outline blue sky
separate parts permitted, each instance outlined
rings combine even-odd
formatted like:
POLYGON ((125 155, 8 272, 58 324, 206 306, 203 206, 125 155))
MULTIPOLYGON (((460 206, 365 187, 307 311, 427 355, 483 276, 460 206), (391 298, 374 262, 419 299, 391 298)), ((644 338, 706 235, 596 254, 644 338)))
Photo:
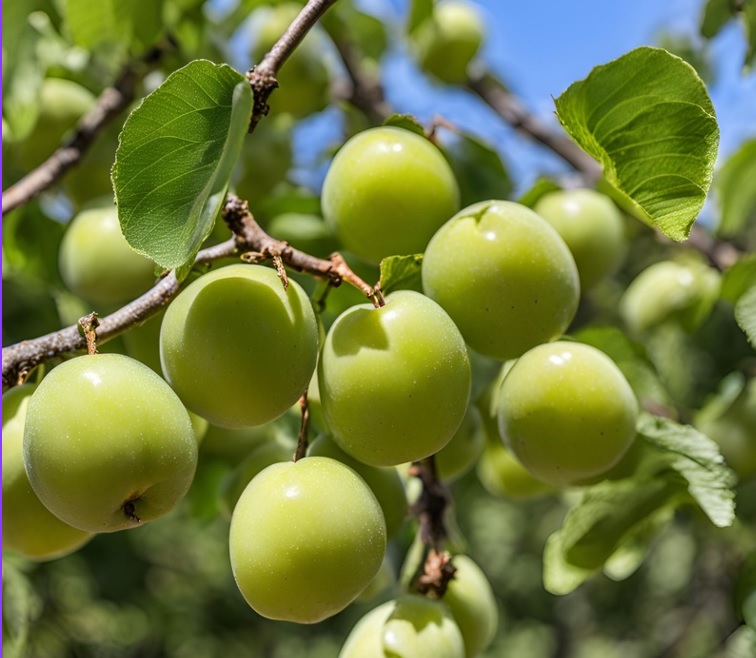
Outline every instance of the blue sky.
MULTIPOLYGON (((635 0, 631 2, 609 2, 597 0, 510 2, 503 0, 474 0, 485 16, 488 32, 486 44, 481 55, 486 64, 504 79, 507 83, 541 119, 557 127, 552 97, 557 96, 573 82, 586 76, 594 66, 605 63, 640 45, 655 45, 660 31, 697 35, 698 21, 704 0, 635 0)), ((384 69, 388 79, 397 81, 389 87, 391 100, 403 111, 413 112, 425 121, 437 112, 496 143, 522 190, 541 172, 554 173, 567 170, 560 162, 523 138, 517 137, 489 111, 464 92, 449 90, 422 79, 404 53, 395 53, 387 57, 384 69)), ((715 71, 715 83, 710 89, 721 130, 720 158, 730 154, 746 137, 756 137, 756 73, 747 76, 742 73, 745 44, 740 24, 733 22, 709 45, 715 71)), ((368 0, 365 5, 378 12, 398 18, 406 12, 406 0, 368 0)))

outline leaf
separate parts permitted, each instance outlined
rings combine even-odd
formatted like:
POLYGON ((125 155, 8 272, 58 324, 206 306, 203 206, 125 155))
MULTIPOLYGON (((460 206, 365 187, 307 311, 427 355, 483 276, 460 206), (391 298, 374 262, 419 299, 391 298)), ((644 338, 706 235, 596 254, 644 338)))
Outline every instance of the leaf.
POLYGON ((544 554, 544 587, 553 594, 563 595, 572 591, 602 568, 605 562, 622 546, 623 542, 632 539, 649 521, 680 497, 684 490, 680 485, 663 479, 646 478, 603 482, 587 490, 580 503, 569 512, 561 528, 549 537, 544 554))
POLYGON ((727 467, 716 443, 691 426, 681 425, 670 420, 642 413, 637 425, 638 433, 646 439, 666 456, 669 466, 686 480, 689 493, 713 523, 719 527, 728 527, 735 519, 735 495, 732 488, 736 482, 735 474, 727 467))
POLYGON ((3 49, 12 49, 13 57, 8 58, 9 63, 4 65, 2 85, 3 103, 3 116, 9 127, 14 140, 22 141, 30 135, 37 122, 40 109, 40 94, 46 68, 38 56, 38 45, 42 37, 29 21, 28 8, 24 2, 3 0, 3 49))
POLYGON ((26 575, 13 565, 3 559, 2 580, 2 655, 11 658, 19 658, 25 654, 25 647, 31 623, 38 610, 39 604, 35 593, 26 575))
POLYGON ((422 125, 413 115, 407 114, 393 114, 384 121, 383 125, 396 127, 408 130, 421 136, 425 137, 425 131, 422 125))
POLYGON ((523 193, 517 201, 521 204, 531 208, 533 208, 539 199, 547 193, 564 189, 555 181, 546 177, 539 177, 530 189, 523 193))
POLYGON ((478 138, 469 134, 462 133, 449 145, 444 147, 443 151, 452 168, 460 189, 461 206, 465 207, 474 203, 491 199, 506 199, 512 192, 512 183, 508 173, 498 153, 488 145, 478 138))
POLYGON ((708 0, 703 12, 699 28, 701 35, 710 39, 717 35, 724 25, 736 15, 735 0, 708 0))
POLYGON ((746 32, 748 47, 746 56, 745 67, 750 70, 756 60, 756 2, 751 0, 746 2, 743 8, 743 16, 745 23, 746 32))
POLYGON ((721 297, 733 303, 737 302, 738 298, 753 286, 756 286, 756 254, 744 255, 734 264, 725 271, 722 278, 720 293, 721 297))
POLYGON ((63 0, 63 14, 66 27, 74 43, 90 50, 104 44, 117 44, 126 49, 136 47, 140 50, 145 50, 151 46, 163 29, 162 22, 163 0, 130 0, 126 2, 119 0, 63 0))
POLYGON ((756 178, 756 139, 752 139, 743 143, 737 152, 733 154, 715 175, 713 190, 720 214, 717 230, 717 234, 724 237, 734 236, 749 224, 756 221, 756 187, 753 183, 756 178))
POLYGON ((689 64, 661 49, 641 47, 607 64, 594 68, 587 78, 571 85, 556 101, 558 118, 567 131, 580 146, 603 165, 605 179, 623 205, 629 206, 638 217, 676 241, 685 240, 703 205, 711 182, 719 138, 719 132, 713 106, 702 81, 689 64))
POLYGON ((738 299, 735 308, 735 317, 736 321, 746 335, 750 344, 756 348, 756 284, 738 299))
POLYGON ((5 216, 2 228, 3 238, 4 273, 31 277, 47 284, 60 284, 61 280, 58 267, 58 256, 61 240, 65 229, 64 225, 47 217, 35 203, 19 208, 5 216))
POLYGON ((385 294, 396 289, 410 287, 417 290, 421 284, 421 267, 423 254, 416 254, 414 255, 392 256, 383 259, 380 264, 380 279, 379 283, 381 291, 385 294))
POLYGON ((252 93, 245 77, 226 65, 218 65, 205 60, 196 60, 172 74, 135 109, 128 118, 121 133, 112 175, 121 226, 125 236, 134 249, 166 268, 179 268, 191 262, 204 240, 210 233, 224 198, 232 172, 246 135, 252 109, 252 93))
POLYGON ((434 0, 411 0, 408 16, 407 34, 412 34, 423 22, 431 17, 433 13, 434 0))

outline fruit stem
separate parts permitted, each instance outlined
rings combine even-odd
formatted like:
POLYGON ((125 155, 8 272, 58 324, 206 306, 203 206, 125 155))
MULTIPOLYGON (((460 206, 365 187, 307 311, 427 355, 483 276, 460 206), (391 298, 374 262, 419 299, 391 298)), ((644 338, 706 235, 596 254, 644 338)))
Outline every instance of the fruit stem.
POLYGON ((419 537, 425 548, 422 568, 412 582, 411 588, 430 598, 438 599, 442 598, 456 570, 452 563, 450 554, 442 548, 448 536, 444 516, 451 503, 451 495, 447 485, 438 479, 434 455, 423 460, 412 464, 409 473, 421 480, 423 487, 418 501, 413 505, 412 513, 417 516, 419 524, 419 537))
POLYGON ((300 410, 301 414, 299 435, 296 450, 293 456, 293 461, 295 462, 306 456, 308 444, 309 416, 309 410, 307 393, 307 389, 299 399, 300 410))
POLYGON ((98 316, 96 312, 93 312, 79 319, 78 323, 84 334, 86 341, 88 355, 94 355, 98 353, 96 343, 97 339, 96 334, 96 329, 99 325, 98 316))

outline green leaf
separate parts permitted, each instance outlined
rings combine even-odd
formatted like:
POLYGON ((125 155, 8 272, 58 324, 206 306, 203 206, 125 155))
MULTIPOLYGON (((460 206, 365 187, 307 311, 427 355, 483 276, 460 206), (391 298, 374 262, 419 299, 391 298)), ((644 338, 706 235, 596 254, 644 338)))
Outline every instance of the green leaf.
POLYGON ((425 137, 425 130, 421 123, 411 114, 393 114, 384 121, 383 125, 396 127, 408 130, 421 136, 425 137))
POLYGON ((743 10, 743 17, 745 24, 745 28, 748 46, 745 63, 745 68, 750 70, 756 60, 756 2, 750 0, 745 3, 743 10))
POLYGON ((735 318, 738 324, 744 332, 752 346, 756 347, 756 284, 738 299, 735 308, 735 318))
POLYGON ((172 74, 131 113, 123 128, 113 170, 113 180, 122 231, 132 247, 165 268, 179 268, 190 263, 211 231, 224 199, 233 168, 239 156, 252 112, 252 93, 245 77, 226 65, 218 65, 205 60, 196 60, 172 74))
POLYGON ((40 93, 46 68, 38 56, 38 46, 42 37, 29 20, 33 16, 27 15, 28 9, 25 3, 16 1, 10 2, 3 0, 3 47, 14 54, 8 58, 9 63, 4 65, 2 85, 3 103, 3 116, 9 127, 14 140, 22 141, 30 135, 37 122, 40 109, 40 93))
POLYGON ((699 27, 701 35, 710 39, 717 35, 724 25, 736 15, 735 0, 708 0, 704 9, 699 27))
POLYGON ((736 482, 736 475, 727 467, 716 443, 691 426, 681 425, 670 420, 646 414, 642 414, 638 422, 637 429, 639 433, 666 456, 669 466, 686 480, 688 492, 712 522, 719 527, 728 527, 735 519, 735 495, 732 488, 736 482))
POLYGON ((414 32, 423 22, 431 17, 433 13, 434 0, 411 0, 408 17, 407 33, 410 34, 414 32))
POLYGON ((711 182, 719 138, 719 132, 713 106, 702 81, 689 64, 661 49, 641 47, 607 64, 594 68, 587 78, 572 85, 556 100, 557 114, 563 126, 578 144, 603 165, 605 179, 622 205, 631 208, 638 217, 674 240, 685 240, 703 205, 711 182))
POLYGON ((58 254, 62 237, 65 230, 64 225, 47 217, 35 203, 19 208, 5 216, 2 228, 3 240, 4 274, 10 273, 31 277, 47 284, 61 284, 58 266, 58 254))
POLYGON ((744 255, 734 264, 725 271, 723 275, 720 292, 720 296, 724 299, 734 304, 739 298, 742 295, 753 286, 756 286, 756 254, 744 255))
POLYGON ((498 153, 477 137, 465 133, 457 135, 451 144, 444 146, 443 151, 452 168, 460 189, 461 206, 465 207, 474 203, 491 199, 506 199, 512 192, 512 183, 508 173, 498 153))
POLYGON ((603 482, 587 490, 579 504, 568 513, 561 528, 548 539, 544 555, 544 587, 553 594, 562 595, 571 592, 600 569, 625 542, 631 540, 658 514, 667 514, 665 508, 671 505, 685 493, 680 484, 661 479, 645 478, 603 482))
POLYGON ((740 147, 717 172, 714 179, 713 193, 719 208, 720 215, 717 230, 717 234, 724 237, 735 235, 749 224, 756 221, 756 187, 753 183, 756 179, 756 139, 751 139, 743 143, 740 147))
POLYGON ((547 177, 539 177, 530 189, 523 193, 517 201, 521 204, 531 208, 533 208, 539 199, 546 194, 553 191, 558 191, 564 189, 557 182, 547 177))
POLYGON ((416 255, 392 256, 383 259, 380 264, 380 278, 379 283, 381 291, 385 294, 393 290, 401 288, 404 289, 409 288, 418 289, 421 284, 421 267, 423 254, 414 254, 416 255))
POLYGON ((110 45, 115 44, 125 49, 135 46, 140 50, 144 50, 151 46, 163 29, 162 16, 164 0, 130 0, 126 2, 119 0, 64 0, 63 5, 63 13, 66 27, 74 43, 90 50, 104 44, 110 45))
POLYGON ((19 658, 25 654, 25 647, 31 623, 39 608, 39 603, 35 593, 26 575, 13 565, 3 559, 2 578, 2 655, 11 658, 19 658))

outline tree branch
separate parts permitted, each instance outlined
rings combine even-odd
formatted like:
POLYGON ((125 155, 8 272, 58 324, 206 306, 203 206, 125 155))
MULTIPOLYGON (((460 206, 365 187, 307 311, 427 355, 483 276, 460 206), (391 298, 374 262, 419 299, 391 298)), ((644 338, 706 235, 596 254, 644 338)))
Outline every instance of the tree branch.
MULTIPOLYGON (((43 162, 2 193, 2 211, 3 215, 23 205, 39 195, 60 180, 68 171, 79 163, 105 127, 132 102, 135 96, 135 88, 138 77, 134 67, 131 63, 126 65, 114 84, 104 89, 98 98, 92 110, 83 117, 78 124, 76 130, 70 138, 43 162)), ((165 50, 156 46, 145 54, 141 61, 147 64, 156 63, 162 56, 165 50)))
MULTIPOLYGON (((377 305, 381 299, 380 292, 356 275, 339 254, 333 254, 329 260, 319 259, 271 237, 259 226, 250 213, 246 202, 230 194, 223 211, 224 218, 235 234, 235 238, 199 252, 195 260, 195 265, 207 263, 236 254, 253 253, 264 259, 279 259, 289 267, 326 279, 335 287, 344 281, 356 287, 377 305)), ((2 371, 3 391, 22 382, 34 368, 51 359, 67 353, 87 349, 86 339, 76 324, 61 330, 4 348, 2 352, 2 371)), ((99 320, 97 337, 100 344, 143 322, 157 313, 177 295, 181 287, 174 272, 170 272, 145 294, 111 314, 99 320)))
POLYGON ((265 56, 260 64, 252 67, 246 74, 252 88, 254 96, 254 102, 253 113, 250 121, 249 132, 253 132, 257 124, 262 118, 268 114, 269 108, 267 101, 271 94, 278 86, 276 75, 284 63, 310 30, 330 6, 334 5, 337 0, 309 0, 297 17, 265 56))
POLYGON ((533 116, 517 98, 507 90, 502 83, 489 73, 485 72, 478 76, 467 81, 467 87, 476 94, 513 128, 544 145, 582 174, 593 184, 602 176, 601 166, 570 139, 556 132, 533 116))

